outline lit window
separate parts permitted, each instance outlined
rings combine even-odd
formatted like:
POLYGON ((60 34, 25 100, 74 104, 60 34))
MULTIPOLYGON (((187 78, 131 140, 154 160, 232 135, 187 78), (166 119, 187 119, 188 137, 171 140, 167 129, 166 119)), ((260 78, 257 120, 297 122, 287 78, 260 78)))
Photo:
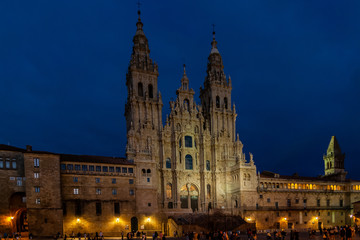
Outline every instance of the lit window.
POLYGON ((2 159, 0 161, 0 168, 3 168, 4 166, 2 159))
POLYGON ((190 136, 185 136, 185 147, 190 147, 191 149, 192 145, 192 137, 190 136))
POLYGON ((116 178, 113 178, 112 181, 113 184, 117 183, 116 182, 116 178))
POLYGON ((113 195, 117 195, 117 190, 115 189, 113 189, 112 192, 113 195))
POLYGON ((96 190, 96 195, 101 195, 101 189, 99 188, 97 189, 96 190))
POLYGON ((95 178, 95 182, 98 183, 100 183, 100 178, 95 178))
POLYGON ((34 158, 34 167, 39 167, 39 158, 34 158))
POLYGON ((171 162, 170 158, 167 158, 166 161, 166 167, 167 169, 171 169, 171 162))
POLYGON ((38 204, 40 204, 40 199, 38 199, 40 198, 36 199, 35 203, 38 204))
POLYGON ((26 197, 22 197, 22 202, 25 203, 26 203, 26 197))
POLYGON ((130 195, 134 195, 134 190, 132 189, 130 189, 129 192, 130 195))
POLYGON ((74 194, 77 195, 79 194, 79 189, 78 188, 74 188, 73 191, 74 194))
POLYGON ((127 173, 127 168, 122 167, 124 168, 122 168, 122 173, 127 173))
POLYGON ((17 186, 22 186, 22 180, 17 180, 17 186))
POLYGON ((78 177, 73 177, 73 182, 76 182, 74 183, 78 182, 78 177))
POLYGON ((9 169, 10 167, 10 162, 8 161, 6 161, 6 168, 9 169))
POLYGON ((34 173, 34 178, 39 178, 39 173, 34 173))
POLYGON ((193 159, 191 155, 186 155, 185 158, 185 169, 190 170, 194 169, 193 168, 193 159))
POLYGON ((147 182, 150 182, 150 178, 147 178, 147 182))
POLYGON ((38 193, 40 192, 40 187, 35 187, 35 192, 38 193))
POLYGON ((129 179, 129 184, 134 184, 134 179, 129 179))
POLYGON ((12 168, 15 169, 16 169, 16 161, 13 161, 12 164, 12 168))

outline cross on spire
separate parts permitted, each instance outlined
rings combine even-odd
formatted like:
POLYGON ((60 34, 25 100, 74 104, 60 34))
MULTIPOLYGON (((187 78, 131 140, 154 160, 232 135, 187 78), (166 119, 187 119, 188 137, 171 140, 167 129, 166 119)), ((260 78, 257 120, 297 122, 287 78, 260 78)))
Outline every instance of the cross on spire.
POLYGON ((138 0, 137 4, 138 8, 138 12, 139 18, 140 20, 140 12, 141 14, 140 8, 141 4, 140 0, 138 0))
POLYGON ((213 37, 215 40, 215 24, 212 24, 213 30, 213 37))

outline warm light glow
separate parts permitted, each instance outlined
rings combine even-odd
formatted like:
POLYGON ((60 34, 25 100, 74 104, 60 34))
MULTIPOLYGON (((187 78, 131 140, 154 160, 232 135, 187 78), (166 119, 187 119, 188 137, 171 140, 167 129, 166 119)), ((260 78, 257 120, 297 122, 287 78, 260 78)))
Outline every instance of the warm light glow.
POLYGON ((318 217, 315 217, 316 220, 318 220, 318 217))
POLYGON ((150 222, 151 219, 149 218, 151 217, 147 218, 147 222, 150 222))
POLYGON ((80 221, 79 217, 77 220, 78 224, 80 221))
POLYGON ((120 219, 118 218, 116 218, 116 222, 120 222, 120 219))
POLYGON ((284 219, 285 222, 287 219, 286 217, 282 219, 284 219))
POLYGON ((14 217, 10 217, 12 221, 14 218, 14 217))
POLYGON ((350 215, 350 218, 354 217, 352 216, 354 215, 350 215))
POLYGON ((251 221, 251 218, 247 218, 247 221, 251 221))

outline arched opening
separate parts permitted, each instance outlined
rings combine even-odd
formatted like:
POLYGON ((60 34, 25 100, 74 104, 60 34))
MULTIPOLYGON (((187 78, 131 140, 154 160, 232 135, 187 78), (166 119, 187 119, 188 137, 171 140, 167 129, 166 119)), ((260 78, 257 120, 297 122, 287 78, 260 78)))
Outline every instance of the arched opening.
POLYGON ((27 232, 28 230, 28 221, 27 217, 26 200, 25 193, 21 192, 17 192, 17 193, 12 194, 9 200, 10 204, 9 209, 10 209, 11 217, 13 217, 13 219, 11 219, 11 222, 12 232, 27 232))
POLYGON ((143 85, 140 81, 138 84, 138 96, 143 97, 143 85))
POLYGON ((153 98, 153 88, 152 84, 149 84, 148 87, 149 98, 153 98))
POLYGON ((219 96, 216 96, 216 107, 219 108, 220 108, 220 100, 219 96))
POLYGON ((189 108, 190 104, 188 99, 185 99, 184 102, 184 108, 187 110, 191 109, 189 108))
POLYGON ((192 156, 188 154, 188 155, 185 156, 185 169, 188 170, 192 170, 193 168, 193 160, 192 156))
POLYGON ((211 197, 211 185, 209 184, 207 184, 207 198, 210 199, 211 197))
POLYGON ((197 211, 198 209, 198 199, 199 193, 195 185, 191 184, 186 184, 188 185, 184 185, 181 187, 180 194, 181 208, 190 208, 194 211, 197 211))
POLYGON ((166 161, 166 167, 167 169, 171 169, 171 162, 170 158, 167 158, 166 161))
POLYGON ((210 161, 208 160, 206 160, 206 170, 209 171, 210 171, 210 161))
POLYGON ((138 230, 138 221, 137 217, 132 217, 131 220, 131 231, 133 232, 137 232, 138 230))
POLYGON ((228 101, 226 97, 224 99, 224 105, 225 109, 228 109, 228 101))

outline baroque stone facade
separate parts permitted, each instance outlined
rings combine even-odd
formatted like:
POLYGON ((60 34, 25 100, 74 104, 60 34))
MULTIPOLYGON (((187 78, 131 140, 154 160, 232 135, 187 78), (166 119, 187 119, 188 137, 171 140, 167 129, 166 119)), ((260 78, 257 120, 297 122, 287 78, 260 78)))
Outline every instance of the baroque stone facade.
POLYGON ((200 104, 196 103, 185 68, 176 93, 176 99, 170 102, 170 113, 162 124, 162 98, 157 85, 158 66, 150 57, 149 46, 139 14, 136 32, 133 38, 133 49, 126 78, 128 94, 125 109, 127 135, 126 158, 120 158, 59 154, 32 150, 30 146, 23 149, 0 144, 0 188, 3 196, 0 200, 0 232, 30 231, 37 236, 50 236, 57 232, 69 234, 80 232, 92 233, 102 231, 108 236, 118 236, 123 232, 140 230, 148 232, 161 231, 171 236, 174 230, 181 230, 179 219, 186 220, 186 216, 210 214, 217 212, 241 218, 250 223, 255 223, 258 229, 296 228, 301 229, 325 227, 353 223, 353 204, 360 201, 360 182, 347 179, 344 164, 345 157, 334 135, 324 156, 324 175, 319 177, 284 176, 270 172, 257 173, 252 153, 247 159, 243 151, 243 145, 236 133, 236 110, 231 98, 232 88, 231 79, 225 76, 223 62, 213 35, 204 84, 200 91, 200 104))

